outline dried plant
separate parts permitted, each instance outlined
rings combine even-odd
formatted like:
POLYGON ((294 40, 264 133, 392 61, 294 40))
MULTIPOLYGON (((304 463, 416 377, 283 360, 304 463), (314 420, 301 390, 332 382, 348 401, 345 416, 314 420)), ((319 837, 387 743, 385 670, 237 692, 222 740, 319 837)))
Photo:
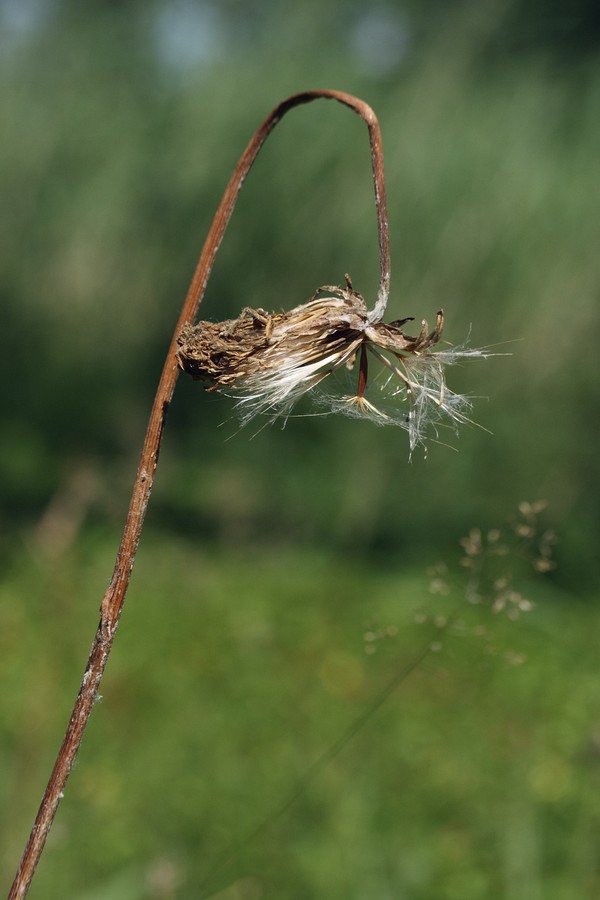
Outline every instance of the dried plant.
POLYGON ((129 582, 151 492, 167 414, 180 367, 211 386, 235 393, 244 422, 257 413, 286 416, 296 399, 342 366, 352 367, 358 357, 358 387, 355 395, 330 402, 339 411, 367 416, 380 423, 393 421, 409 429, 411 448, 422 442, 425 424, 447 418, 453 424, 465 421, 470 401, 446 389, 443 367, 460 359, 484 354, 462 348, 446 351, 432 350, 441 337, 443 318, 440 311, 431 334, 424 324, 417 338, 405 335, 401 328, 407 320, 382 324, 390 289, 389 237, 380 128, 373 110, 362 100, 339 91, 315 90, 294 95, 281 102, 261 124, 246 147, 227 186, 209 230, 169 348, 153 404, 114 571, 101 604, 100 620, 71 717, 8 899, 25 898, 59 804, 94 703, 115 636, 129 582), (380 260, 380 280, 377 300, 370 312, 348 279, 346 288, 334 288, 287 313, 266 314, 261 310, 245 310, 238 319, 226 323, 193 325, 223 236, 231 217, 241 187, 265 140, 288 110, 320 98, 333 99, 355 111, 368 126, 375 194, 380 260), (388 373, 383 396, 409 400, 409 412, 389 413, 368 398, 368 354, 373 355, 388 373))
POLYGON ((428 427, 446 423, 456 426, 467 421, 471 403, 467 397, 453 392, 446 385, 445 368, 464 359, 487 356, 487 352, 460 347, 434 350, 443 331, 443 311, 438 310, 433 331, 424 320, 418 335, 411 337, 401 329, 412 317, 385 324, 377 318, 383 311, 382 307, 369 312, 364 299, 353 287, 350 278, 346 275, 346 288, 327 286, 320 288, 309 301, 287 312, 273 313, 245 308, 237 319, 220 323, 202 322, 195 326, 186 325, 179 336, 177 357, 180 367, 194 378, 207 383, 209 390, 221 390, 234 395, 243 425, 259 414, 268 415, 270 422, 279 417, 287 418, 297 400, 342 367, 352 370, 359 359, 356 393, 346 396, 320 392, 319 401, 333 411, 355 417, 364 417, 378 424, 396 424, 408 430, 411 451, 425 442, 428 427), (378 397, 370 395, 368 374, 369 354, 383 367, 386 377, 378 386, 378 397))

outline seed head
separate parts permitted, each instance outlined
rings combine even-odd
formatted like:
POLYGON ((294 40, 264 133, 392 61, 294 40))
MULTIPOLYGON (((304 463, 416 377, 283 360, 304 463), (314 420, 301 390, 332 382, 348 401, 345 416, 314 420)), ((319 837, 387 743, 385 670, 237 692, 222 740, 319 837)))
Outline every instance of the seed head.
POLYGON ((446 423, 454 427, 469 421, 470 401, 466 396, 452 392, 445 383, 445 367, 470 358, 482 358, 489 354, 462 346, 445 349, 433 349, 439 342, 443 328, 443 311, 438 311, 432 332, 424 320, 416 337, 409 336, 401 329, 411 318, 386 323, 372 322, 363 297, 355 291, 348 277, 346 288, 328 286, 320 288, 310 300, 288 312, 268 313, 261 309, 245 308, 238 318, 220 323, 203 322, 185 326, 179 336, 177 357, 180 367, 194 378, 205 382, 208 390, 220 390, 235 397, 242 425, 258 415, 287 419, 298 398, 320 385, 317 402, 334 412, 369 419, 377 424, 396 424, 408 430, 411 451, 424 442, 427 429, 446 423), (359 358, 357 391, 349 396, 337 396, 324 391, 322 383, 338 369, 355 369, 359 358), (377 361, 384 377, 369 384, 369 357, 377 361))

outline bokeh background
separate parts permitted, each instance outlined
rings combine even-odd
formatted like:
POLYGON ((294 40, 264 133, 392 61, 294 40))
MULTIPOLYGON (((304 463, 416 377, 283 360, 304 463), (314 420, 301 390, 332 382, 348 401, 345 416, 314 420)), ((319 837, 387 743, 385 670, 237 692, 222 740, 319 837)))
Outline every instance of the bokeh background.
MULTIPOLYGON (((30 895, 98 900, 141 898, 362 898, 559 900, 600 896, 600 716, 597 700, 599 498, 597 456, 600 263, 600 15, 591 0, 431 0, 255 2, 4 0, 0 5, 0 404, 0 565, 0 781, 3 885, 10 882, 68 719, 111 570, 152 397, 176 318, 220 194, 249 136, 279 99, 305 88, 332 87, 364 97, 378 113, 384 138, 393 265, 389 318, 430 318, 444 306, 448 341, 494 347, 500 355, 450 373, 450 386, 473 395, 476 423, 409 459, 405 432, 324 416, 290 418, 286 426, 238 431, 230 401, 181 378, 174 398, 138 561, 103 690, 30 895), (516 620, 519 601, 494 612, 504 581, 536 607, 516 620), (539 539, 552 543, 553 566, 539 566, 539 539), (466 545, 459 540, 476 528, 484 535, 481 553, 466 545), (546 502, 532 526, 521 503, 546 502), (403 681, 400 674, 425 648, 424 658, 403 681), (402 680, 379 706, 380 691, 402 680)), ((291 308, 348 273, 369 301, 377 290, 378 263, 368 144, 364 123, 337 104, 321 101, 291 112, 268 141, 246 183, 203 302, 202 317, 220 320, 248 307, 291 308)))

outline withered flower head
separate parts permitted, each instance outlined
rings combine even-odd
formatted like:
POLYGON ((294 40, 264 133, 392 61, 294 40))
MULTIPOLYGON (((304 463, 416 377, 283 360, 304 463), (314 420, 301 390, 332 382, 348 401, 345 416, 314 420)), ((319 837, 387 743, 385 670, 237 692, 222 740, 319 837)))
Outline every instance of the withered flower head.
POLYGON ((238 409, 243 425, 258 414, 267 414, 271 420, 288 416, 297 400, 341 367, 352 370, 359 358, 357 391, 353 395, 338 397, 319 392, 319 402, 336 412, 370 419, 377 424, 396 424, 408 430, 411 451, 424 442, 427 428, 445 422, 453 426, 468 421, 469 398, 447 389, 444 368, 466 358, 487 356, 486 352, 464 348, 433 349, 440 339, 443 327, 443 312, 439 310, 432 332, 424 321, 417 337, 406 335, 402 328, 410 318, 389 323, 373 322, 362 296, 354 290, 348 275, 346 288, 328 286, 320 288, 310 300, 288 312, 274 313, 246 308, 237 319, 218 323, 204 322, 184 327, 179 337, 178 362, 181 368, 193 377, 206 383, 208 390, 221 390, 236 396, 238 409), (368 383, 368 354, 381 364, 385 378, 373 387, 368 383), (378 391, 377 401, 373 399, 374 390, 378 391))

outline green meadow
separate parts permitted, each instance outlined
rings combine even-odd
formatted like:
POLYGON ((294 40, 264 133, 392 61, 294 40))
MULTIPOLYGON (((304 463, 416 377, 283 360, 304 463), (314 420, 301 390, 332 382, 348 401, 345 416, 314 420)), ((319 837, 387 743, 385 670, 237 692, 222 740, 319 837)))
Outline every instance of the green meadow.
MULTIPOLYGON (((600 827, 597 707, 597 646, 600 624, 598 610, 522 574, 519 583, 536 607, 517 618, 466 601, 459 550, 448 569, 447 594, 431 593, 431 576, 396 560, 383 569, 330 552, 277 550, 222 552, 164 535, 152 535, 144 544, 103 688, 31 891, 31 896, 113 900, 154 897, 355 897, 474 898, 595 896, 599 886, 596 836, 600 827)), ((3 647, 0 668, 3 686, 3 869, 11 867, 28 829, 81 676, 84 651, 95 626, 97 600, 113 548, 105 541, 84 541, 60 564, 46 564, 22 552, 2 589, 3 647)))
MULTIPOLYGON (((182 377, 175 393, 136 566, 102 689, 29 895, 36 900, 196 900, 595 900, 600 894, 600 717, 598 701, 598 374, 596 344, 600 290, 600 74, 597 34, 577 2, 577 16, 529 17, 524 4, 458 4, 452 15, 436 3, 385 6, 387 29, 372 53, 372 22, 350 3, 222 4, 90 4, 87 12, 65 1, 38 5, 27 22, 5 4, 0 61, 0 344, 0 815, 2 888, 10 884, 70 715, 111 573, 154 390, 170 336, 217 202, 246 141, 271 108, 287 94, 313 87, 333 87, 365 98, 377 112, 383 133, 392 251, 392 295, 386 320, 447 318, 444 339, 495 354, 448 371, 448 386, 471 397, 473 425, 432 433, 427 452, 410 453, 404 430, 331 416, 306 399, 284 425, 238 427, 232 401, 182 377), (531 530, 522 503, 543 501, 531 530), (180 56, 164 56, 176 33, 180 56)), ((379 276, 367 129, 347 108, 321 101, 291 112, 270 138, 247 179, 200 312, 214 322, 238 315, 242 308, 290 309, 348 273, 371 307, 379 276)))

